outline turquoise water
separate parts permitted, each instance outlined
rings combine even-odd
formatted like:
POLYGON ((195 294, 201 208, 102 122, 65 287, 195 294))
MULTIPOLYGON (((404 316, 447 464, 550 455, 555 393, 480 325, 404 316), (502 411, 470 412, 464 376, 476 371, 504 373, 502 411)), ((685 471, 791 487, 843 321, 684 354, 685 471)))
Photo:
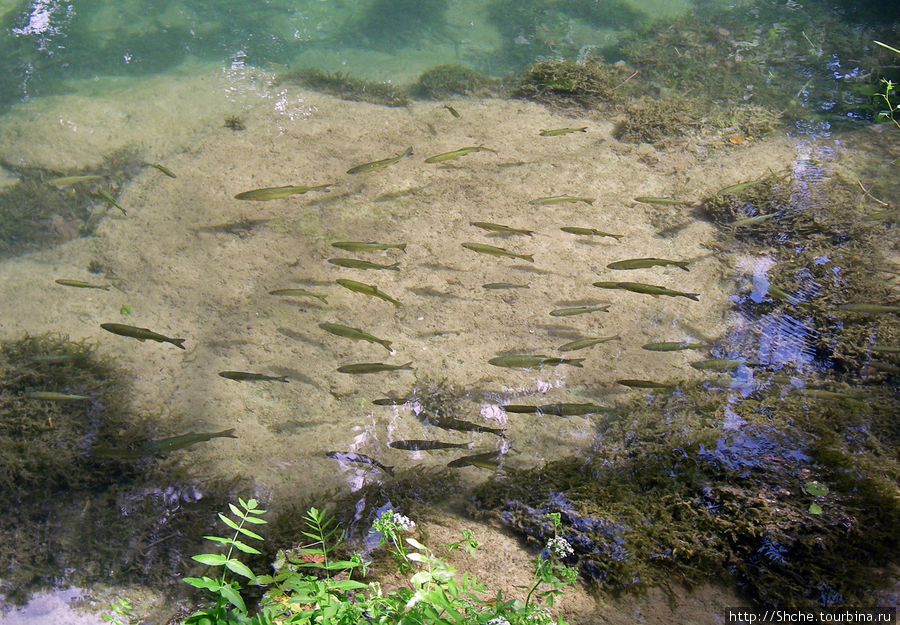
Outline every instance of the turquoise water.
MULTIPOLYGON (((897 43, 896 10, 878 3, 541 1, 434 2, 72 2, 0 0, 0 113, 11 148, 4 150, 4 187, 61 204, 59 212, 38 223, 38 244, 2 255, 8 326, 3 341, 47 329, 90 338, 134 376, 135 436, 157 441, 193 430, 239 432, 167 456, 153 486, 118 485, 25 531, 30 539, 49 532, 63 557, 17 574, 41 584, 176 578, 190 548, 188 528, 236 476, 278 505, 335 487, 347 492, 389 481, 374 466, 324 456, 329 449, 372 455, 415 484, 420 465, 440 469, 452 455, 403 454, 385 441, 426 436, 496 447, 511 468, 529 469, 573 455, 599 472, 646 475, 637 500, 671 499, 669 481, 699 465, 697 482, 722 476, 752 492, 753 501, 786 501, 788 533, 831 533, 844 517, 805 518, 804 479, 824 480, 859 507, 859 491, 888 508, 869 481, 855 492, 838 460, 815 447, 819 415, 847 425, 834 446, 896 462, 884 416, 897 397, 896 315, 875 316, 836 308, 861 303, 896 305, 896 137, 890 124, 872 129, 881 77, 895 76, 898 64, 872 40, 897 43), (336 100, 276 82, 278 73, 305 68, 407 86, 432 66, 460 64, 502 82, 489 96, 453 94, 454 118, 441 102, 421 100, 396 109, 336 100), (592 57, 621 72, 615 88, 636 92, 608 107, 556 111, 501 90, 536 61, 592 57), (700 294, 698 302, 591 288, 591 280, 613 280, 606 263, 640 255, 684 259, 691 268, 646 269, 636 279, 700 294), (618 338, 585 351, 586 365, 535 373, 493 368, 487 360, 513 352, 546 353, 587 334, 618 338), (335 238, 410 243, 366 259, 402 265, 402 271, 342 273, 327 263, 335 238), (509 440, 424 429, 423 407, 509 428, 509 440), (500 406, 590 402, 600 412, 628 402, 633 415, 506 415, 500 406), (121 321, 187 338, 190 351, 103 334, 99 322, 121 321), (78 546, 92 538, 82 519, 104 528, 130 517, 128 554, 109 541, 94 560, 78 546), (331 183, 336 188, 249 206, 234 195, 261 186, 331 183), (328 335, 316 327, 323 321, 345 323, 393 340, 396 354, 328 335), (342 377, 334 368, 366 359, 416 366, 385 377, 342 377), (405 304, 400 309, 336 287, 334 276, 375 282, 405 304), (535 266, 476 255, 460 244, 475 240, 534 254, 535 266), (717 206, 729 186, 763 180, 771 198, 717 206), (227 383, 215 374, 222 369, 245 369, 288 378, 292 383, 227 383), (328 303, 270 299, 271 288, 301 288, 328 294, 328 303), (711 343, 707 351, 657 353, 640 345, 665 340, 711 343), (411 143, 415 154, 371 174, 349 175, 348 167, 401 154, 411 143), (470 144, 492 148, 434 167, 421 159, 470 144), (565 193, 596 196, 596 204, 535 206, 534 198, 565 193), (547 311, 613 301, 611 313, 548 318, 547 311), (52 279, 111 280, 110 291, 64 291, 52 279), (539 231, 534 237, 477 232, 474 219, 539 231), (574 238, 560 226, 597 227, 625 238, 574 238), (781 228, 742 231, 734 222, 776 215, 781 228), (84 172, 102 179, 52 189, 54 177, 84 172), (420 401, 375 409, 371 399, 413 393, 420 401), (680 388, 645 392, 618 382, 637 378, 680 388), (488 291, 483 282, 530 282, 530 290, 488 291), (695 365, 711 357, 734 360, 722 373, 695 365), (586 127, 545 141, 539 128, 586 127), (121 213, 97 197, 107 188, 122 204, 121 213), (640 465, 648 457, 674 460, 655 471, 640 465), (178 174, 176 179, 145 165, 158 161, 178 174), (646 424, 673 429, 635 437, 646 424), (870 281, 874 252, 883 281, 870 281), (635 119, 637 140, 619 133, 635 119), (669 203, 635 201, 649 194, 669 203), (715 105, 696 114, 696 101, 715 105)), ((746 532, 744 580, 762 568, 770 585, 750 592, 777 592, 778 565, 815 558, 815 546, 789 552, 777 521, 763 535, 746 532)), ((565 497, 530 500, 520 493, 502 505, 534 510, 561 506, 589 545, 589 529, 637 526, 573 512, 565 497)), ((711 510, 728 504, 726 493, 701 486, 684 499, 711 510)), ((465 466, 460 481, 470 485, 489 476, 465 466)), ((830 601, 839 591, 803 579, 830 601)), ((877 521, 853 508, 859 524, 877 521)), ((609 544, 609 561, 627 559, 609 544)))

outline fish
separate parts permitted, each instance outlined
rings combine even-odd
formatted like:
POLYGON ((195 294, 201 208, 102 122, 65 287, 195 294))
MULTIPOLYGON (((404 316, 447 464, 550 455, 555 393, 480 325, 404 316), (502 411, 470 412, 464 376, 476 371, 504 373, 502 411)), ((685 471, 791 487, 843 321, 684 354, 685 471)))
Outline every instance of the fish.
POLYGON ((563 203, 571 203, 582 202, 590 205, 594 203, 595 198, 582 197, 578 197, 567 195, 561 195, 559 196, 542 197, 530 201, 527 203, 534 205, 553 205, 563 203))
POLYGON ((285 289, 280 289, 269 291, 269 295, 284 296, 290 296, 313 297, 318 299, 327 304, 326 296, 303 289, 295 288, 287 288, 285 289))
POLYGON ((722 195, 735 192, 740 191, 751 186, 758 184, 762 180, 752 180, 754 181, 749 181, 735 184, 728 186, 717 191, 715 195, 722 195))
POLYGON ((56 279, 55 282, 60 285, 81 288, 92 288, 94 289, 109 290, 111 285, 99 285, 77 280, 63 279, 56 279))
POLYGON ((264 374, 235 371, 222 371, 217 374, 224 378, 237 381, 277 381, 286 383, 290 381, 287 376, 272 376, 264 374))
POLYGON ((645 203, 653 204, 676 205, 683 205, 688 203, 685 202, 669 198, 654 197, 644 196, 634 197, 634 201, 645 203))
POLYGON ((392 244, 372 242, 341 241, 330 243, 334 247, 349 251, 374 251, 392 249, 397 249, 405 253, 407 243, 392 244))
POLYGON ((680 261, 655 258, 640 258, 617 261, 607 265, 607 269, 622 270, 629 270, 647 268, 655 266, 676 266, 686 271, 690 271, 686 266, 689 261, 680 261))
POLYGON ((68 186, 80 183, 91 182, 102 179, 106 176, 100 175, 87 174, 83 175, 76 175, 53 178, 47 181, 47 184, 58 187, 68 186))
POLYGON ((469 146, 452 151, 439 154, 424 159, 426 163, 435 163, 457 158, 473 152, 488 151, 496 153, 498 151, 482 146, 469 146))
POLYGON ((578 235, 591 235, 604 236, 614 238, 618 240, 625 237, 623 235, 608 233, 594 228, 574 227, 561 227, 560 229, 565 232, 578 235))
POLYGON ((94 448, 90 451, 92 457, 122 459, 137 458, 158 453, 167 452, 186 448, 200 442, 205 442, 217 437, 237 438, 234 434, 235 428, 231 428, 218 432, 203 432, 199 433, 193 432, 187 434, 151 441, 146 441, 136 449, 94 448))
POLYGON ((873 314, 892 312, 900 312, 900 306, 885 305, 869 303, 851 303, 849 304, 844 304, 837 307, 840 310, 851 312, 873 314))
POLYGON ((399 271, 399 262, 388 265, 384 265, 356 259, 342 258, 330 258, 327 262, 341 267, 365 270, 373 269, 390 270, 399 271))
POLYGON ((534 406, 530 405, 506 405, 500 406, 507 412, 525 414, 532 414, 562 416, 580 416, 604 411, 609 409, 595 404, 559 403, 534 406))
POLYGON ((749 217, 738 219, 728 224, 733 227, 739 227, 756 224, 778 216, 778 212, 775 212, 766 214, 749 217))
POLYGON ((896 346, 882 345, 871 345, 868 350, 881 353, 900 353, 900 347, 896 346))
POLYGON ((488 363, 499 367, 529 369, 546 365, 556 366, 562 364, 567 364, 575 367, 582 368, 584 359, 565 359, 540 355, 510 355, 491 358, 488 363))
POLYGON ((386 397, 373 400, 372 402, 374 405, 385 406, 389 406, 404 405, 410 402, 414 398, 411 396, 403 398, 386 397))
POLYGON ((126 210, 106 191, 102 189, 97 189, 96 194, 98 196, 107 202, 107 210, 109 205, 112 205, 119 209, 123 214, 123 215, 127 215, 126 210))
POLYGON ((80 353, 64 353, 42 354, 33 356, 30 360, 33 362, 47 364, 58 364, 85 357, 88 352, 84 352, 80 353))
POLYGON ((615 381, 619 384, 632 388, 657 389, 671 389, 675 387, 675 384, 664 383, 660 383, 652 381, 635 379, 622 379, 615 381))
POLYGON ((510 283, 500 282, 502 283, 489 283, 482 285, 483 288, 491 290, 503 289, 522 288, 526 289, 531 287, 527 285, 523 285, 510 283))
POLYGON ((134 338, 140 341, 151 340, 158 342, 168 342, 183 350, 186 349, 183 344, 186 339, 180 338, 170 338, 147 329, 134 326, 116 323, 105 323, 100 325, 101 328, 114 334, 134 338))
POLYGON ((490 427, 448 416, 429 415, 425 412, 421 412, 416 415, 419 420, 426 425, 430 425, 444 429, 458 431, 463 431, 494 434, 501 437, 505 436, 505 430, 490 427))
POLYGON ((374 466, 392 476, 394 475, 392 466, 387 466, 376 460, 366 455, 349 452, 328 451, 325 455, 330 458, 343 462, 350 462, 362 464, 368 464, 374 466))
POLYGON ((582 127, 580 128, 567 128, 553 129, 549 130, 541 129, 539 133, 540 136, 556 136, 563 135, 571 133, 580 132, 586 132, 588 127, 582 127))
POLYGON ((599 311, 608 312, 609 304, 604 304, 606 305, 572 307, 553 310, 549 314, 556 317, 563 316, 570 316, 582 314, 599 311))
POLYGON ((92 397, 84 395, 55 392, 43 391, 27 392, 25 396, 32 399, 37 399, 47 401, 79 401, 90 400, 92 397))
POLYGON ((362 363, 346 365, 338 367, 337 371, 342 373, 353 374, 363 374, 376 373, 401 370, 412 370, 412 361, 399 365, 393 365, 381 363, 362 363))
POLYGON ((655 297, 661 295, 674 297, 679 296, 691 299, 695 301, 699 301, 699 293, 690 293, 672 290, 660 286, 631 282, 594 282, 593 285, 601 288, 626 290, 638 293, 651 295, 655 297))
POLYGON ((802 300, 788 293, 782 289, 771 283, 770 282, 766 293, 775 300, 784 301, 793 306, 800 304, 802 300))
POLYGON ((692 349, 703 349, 709 346, 701 343, 691 343, 683 341, 681 342, 661 342, 649 343, 642 346, 642 349, 650 351, 657 351, 661 352, 676 351, 692 349))
POLYGON ((345 173, 352 174, 363 173, 377 170, 385 168, 398 162, 405 157, 411 157, 413 154, 413 148, 409 146, 406 151, 396 156, 376 161, 365 163, 351 168, 345 173))
POLYGON ((173 178, 177 178, 177 176, 170 170, 164 166, 160 164, 156 163, 146 163, 146 165, 150 166, 158 170, 167 176, 173 178))
POLYGON ((465 248, 479 253, 497 256, 503 256, 513 258, 518 258, 534 263, 533 255, 517 254, 505 249, 489 245, 477 243, 468 242, 460 244, 465 248))
POLYGON ((346 279, 337 279, 336 282, 340 285, 352 291, 367 295, 376 297, 391 303, 397 307, 402 306, 401 302, 391 297, 379 290, 377 286, 346 279))
POLYGON ((620 339, 619 334, 614 336, 606 337, 592 337, 579 339, 565 344, 559 347, 559 351, 573 351, 583 349, 598 344, 620 339))
POLYGON ((412 451, 422 451, 448 449, 455 448, 470 449, 473 443, 456 443, 433 440, 420 440, 414 439, 412 440, 399 440, 388 443, 392 448, 412 451))
POLYGON ((698 370, 721 371, 727 371, 736 368, 745 363, 745 361, 733 359, 717 358, 713 358, 689 363, 692 367, 698 370))
POLYGON ((477 222, 470 222, 471 225, 487 230, 507 234, 519 234, 529 236, 533 235, 534 231, 514 228, 504 225, 487 222, 475 221, 477 222))
POLYGON ((363 340, 374 343, 380 344, 392 354, 391 341, 378 338, 361 330, 338 324, 330 323, 321 323, 317 326, 332 334, 353 340, 363 340))
POLYGON ((484 469, 493 470, 497 468, 501 464, 495 459, 500 455, 500 451, 493 451, 466 456, 453 460, 446 465, 452 468, 458 468, 468 466, 473 466, 484 469))
POLYGON ((309 191, 324 189, 334 185, 332 182, 327 184, 312 186, 290 186, 270 187, 251 190, 236 194, 234 199, 253 201, 264 201, 284 198, 298 194, 303 194, 309 191))
POLYGON ((797 392, 802 395, 815 399, 836 400, 842 400, 857 403, 861 400, 865 399, 866 395, 862 393, 850 393, 811 388, 798 388, 797 392))
POLYGON ((449 105, 443 105, 443 108, 447 109, 450 114, 455 118, 459 118, 461 117, 458 111, 453 107, 449 105))

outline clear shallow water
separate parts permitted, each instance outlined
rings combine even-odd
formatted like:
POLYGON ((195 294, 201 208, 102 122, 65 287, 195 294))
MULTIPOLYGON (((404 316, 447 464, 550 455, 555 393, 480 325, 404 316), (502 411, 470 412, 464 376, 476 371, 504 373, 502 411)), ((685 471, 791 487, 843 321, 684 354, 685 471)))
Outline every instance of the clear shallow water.
MULTIPOLYGON (((691 215, 686 238, 659 236, 665 228, 682 226, 666 210, 632 202, 645 193, 701 198, 774 164, 791 169, 796 181, 778 211, 802 214, 818 204, 810 189, 828 180, 821 163, 840 158, 846 141, 833 127, 835 119, 858 118, 859 97, 850 98, 855 59, 828 49, 811 19, 786 26, 772 16, 804 15, 798 5, 771 3, 742 9, 740 16, 765 16, 745 33, 726 21, 717 32, 726 52, 674 26, 663 49, 683 60, 667 76, 648 74, 661 102, 677 94, 675 78, 699 90, 711 73, 736 73, 745 59, 772 69, 771 97, 796 97, 803 111, 787 129, 809 139, 785 152, 741 152, 724 136, 695 148, 723 169, 696 171, 679 164, 677 152, 616 143, 603 119, 590 118, 591 132, 537 146, 534 129, 571 122, 534 108, 494 108, 475 99, 462 101, 463 126, 433 102, 397 112, 351 106, 333 115, 311 95, 282 95, 267 73, 306 65, 404 84, 435 63, 461 62, 498 77, 545 57, 602 54, 618 61, 622 34, 647 25, 661 7, 559 2, 536 5, 327 3, 253 6, 118 5, 30 3, 7 14, 4 94, 24 121, 45 95, 75 93, 83 110, 78 123, 61 116, 80 135, 129 126, 129 93, 188 84, 212 68, 226 78, 208 89, 216 100, 252 97, 244 133, 221 129, 222 115, 216 108, 196 150, 159 151, 180 165, 177 181, 144 172, 122 188, 131 221, 109 219, 101 233, 105 254, 131 282, 126 300, 142 315, 134 323, 173 330, 187 328, 199 351, 172 365, 172 354, 104 335, 106 347, 137 373, 138 407, 159 409, 161 397, 192 409, 187 419, 160 419, 154 439, 207 425, 222 429, 241 419, 241 438, 197 446, 186 466, 207 467, 229 454, 247 477, 279 486, 274 500, 291 486, 339 482, 352 489, 383 479, 368 467, 345 463, 338 475, 322 447, 348 448, 405 466, 407 460, 383 445, 390 438, 421 436, 413 407, 372 409, 368 401, 386 392, 408 393, 411 372, 387 380, 348 379, 332 372, 338 363, 389 356, 316 333, 319 320, 345 322, 393 338, 404 362, 414 354, 417 380, 446 378, 465 387, 465 417, 503 420, 502 403, 590 400, 612 405, 631 392, 614 384, 616 378, 699 377, 689 364, 702 356, 678 354, 669 359, 639 351, 639 344, 655 339, 718 338, 724 325, 735 327, 708 355, 748 361, 733 373, 706 382, 728 394, 716 437, 698 445, 696 460, 731 471, 755 469, 772 457, 806 463, 803 447, 758 424, 745 436, 741 401, 766 387, 786 397, 830 374, 833 362, 810 309, 793 310, 826 287, 842 286, 851 256, 822 255, 776 280, 791 292, 786 306, 769 293, 776 250, 802 249, 818 224, 777 233, 723 281, 715 263, 732 264, 728 250, 702 248, 710 229, 691 215), (386 303, 360 304, 355 293, 332 293, 328 310, 259 301, 269 287, 302 285, 315 291, 332 282, 328 242, 340 238, 409 239, 403 273, 395 277, 356 276, 416 304, 394 317, 386 303), (561 368, 541 375, 488 369, 486 359, 506 351, 542 352, 584 334, 544 316, 548 308, 592 304, 615 297, 620 312, 614 320, 578 321, 578 329, 626 337, 589 358, 589 373, 561 368), (696 258, 690 274, 671 268, 662 274, 668 286, 702 291, 703 306, 599 292, 584 283, 622 248, 635 251, 618 255, 696 258), (520 245, 494 234, 477 240, 524 250, 533 247, 540 269, 505 266, 458 249, 458 242, 478 237, 467 223, 477 217, 541 229, 541 236, 520 245), (250 210, 232 200, 236 192, 263 185, 332 180, 345 184, 332 197, 250 210), (215 386, 217 369, 276 367, 299 384, 256 387, 215 386), (529 199, 578 188, 597 194, 604 209, 590 215, 566 207, 535 213, 529 199), (456 167, 427 170, 420 157, 481 141, 504 149, 502 156, 472 154, 456 167), (566 239, 557 226, 577 224, 625 231, 638 247, 566 239), (347 166, 401 152, 414 142, 417 156, 360 182, 344 176, 347 166), (531 292, 517 295, 483 293, 480 284, 501 279, 533 281, 531 292), (257 236, 232 225, 249 215, 269 220, 257 236), (799 374, 785 382, 766 377, 789 365, 799 374), (781 37, 786 48, 769 58, 781 37), (175 248, 184 260, 166 260, 175 248), (600 7, 606 22, 587 9, 600 7)), ((617 447, 616 436, 597 432, 597 419, 554 420, 547 416, 514 422, 512 466, 531 466, 575 452, 581 458, 617 447)), ((38 295, 48 327, 97 334, 96 324, 116 315, 122 302, 62 299, 52 292, 38 295)), ((876 196, 895 202, 886 163, 864 166, 876 196)), ((84 248, 65 257, 39 257, 37 263, 84 272, 84 259, 98 250, 84 248)), ((733 104, 758 102, 767 82, 717 94, 733 104)), ((167 520, 182 504, 144 492, 151 513, 167 520)), ((159 115, 135 143, 182 130, 159 115)), ((198 100, 162 95, 161 106, 182 114, 198 100)), ((80 162, 94 164, 117 139, 111 137, 80 162)), ((884 330, 857 339, 862 347, 895 335, 884 330)), ((449 457, 418 454, 412 461, 442 466, 449 457)), ((147 529, 149 544, 167 536, 163 522, 147 529)), ((40 157, 53 172, 54 146, 48 142, 40 157)), ((867 134, 853 149, 870 150, 879 137, 867 134)), ((48 267, 25 266, 49 284, 48 267)), ((468 468, 465 480, 477 482, 484 476, 468 468)), ((847 33, 862 38, 866 30, 848 26, 847 33)), ((874 156, 891 153, 889 138, 874 156)), ((872 291, 887 302, 897 294, 872 291)), ((429 431, 436 439, 460 435, 429 431)))

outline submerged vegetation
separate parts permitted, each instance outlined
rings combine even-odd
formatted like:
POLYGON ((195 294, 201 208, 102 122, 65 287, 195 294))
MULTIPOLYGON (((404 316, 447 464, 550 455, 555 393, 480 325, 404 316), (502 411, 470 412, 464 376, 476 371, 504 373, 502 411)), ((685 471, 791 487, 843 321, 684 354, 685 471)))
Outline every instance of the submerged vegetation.
POLYGON ((278 83, 296 83, 350 101, 363 101, 381 105, 397 107, 407 105, 409 101, 406 89, 384 82, 378 82, 359 79, 340 72, 330 73, 311 68, 307 68, 297 71, 281 74, 276 78, 278 83))

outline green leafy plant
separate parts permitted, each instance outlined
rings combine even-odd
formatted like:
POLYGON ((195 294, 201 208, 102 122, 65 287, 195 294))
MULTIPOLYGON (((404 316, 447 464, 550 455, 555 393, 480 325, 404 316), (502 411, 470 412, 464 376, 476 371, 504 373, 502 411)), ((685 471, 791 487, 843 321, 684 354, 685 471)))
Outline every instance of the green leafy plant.
POLYGON ((573 585, 577 577, 577 569, 564 565, 560 560, 574 554, 571 545, 560 534, 562 528, 560 513, 548 513, 548 516, 554 527, 554 538, 549 541, 547 547, 547 557, 540 555, 534 560, 535 568, 534 581, 526 597, 525 606, 529 606, 532 597, 537 590, 540 599, 546 602, 548 606, 552 606, 555 597, 562 594, 564 586, 573 585), (543 584, 544 589, 540 590, 543 584))
POLYGON ((227 546, 226 555, 205 553, 193 556, 194 560, 210 566, 223 566, 221 577, 214 579, 207 576, 199 577, 187 577, 182 580, 195 587, 209 591, 216 597, 215 604, 206 609, 196 612, 184 621, 185 625, 209 625, 221 623, 249 623, 247 606, 240 593, 241 586, 237 581, 227 579, 229 571, 246 578, 253 584, 258 584, 256 575, 244 564, 231 556, 235 550, 251 554, 261 554, 258 550, 240 540, 241 536, 262 542, 263 537, 244 527, 245 524, 257 525, 267 523, 258 517, 266 512, 259 508, 255 499, 245 500, 238 498, 239 508, 233 504, 229 504, 229 508, 237 520, 233 520, 222 513, 218 514, 219 519, 235 533, 230 537, 204 536, 209 540, 227 546))
POLYGON ((116 598, 114 602, 111 604, 110 608, 114 615, 107 614, 105 612, 101 614, 101 618, 117 625, 129 625, 134 617, 131 604, 127 599, 121 598, 116 598))

